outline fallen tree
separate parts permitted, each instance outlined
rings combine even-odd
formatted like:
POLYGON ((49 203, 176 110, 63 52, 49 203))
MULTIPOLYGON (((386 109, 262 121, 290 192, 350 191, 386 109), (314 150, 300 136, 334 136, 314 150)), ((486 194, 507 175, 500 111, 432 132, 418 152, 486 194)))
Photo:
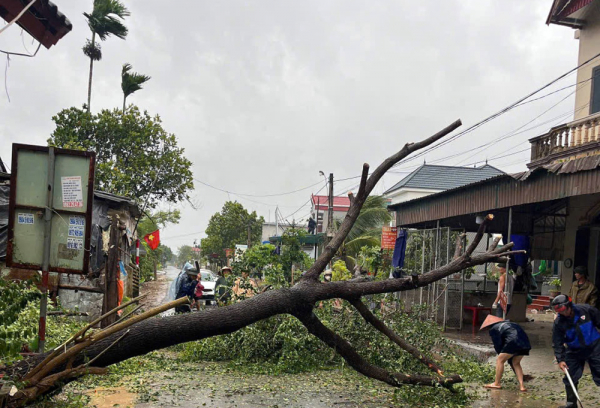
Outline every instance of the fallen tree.
POLYGON ((409 290, 425 286, 471 266, 496 261, 513 253, 511 243, 499 248, 497 239, 485 253, 472 253, 481 239, 492 216, 486 217, 474 239, 467 248, 463 248, 461 236, 457 239, 454 257, 448 264, 424 274, 407 278, 378 281, 357 280, 320 283, 320 275, 339 248, 354 224, 365 201, 383 175, 395 164, 412 153, 434 143, 460 126, 459 120, 421 142, 406 145, 398 152, 387 159, 369 175, 369 164, 363 166, 360 184, 356 197, 350 193, 351 206, 338 231, 326 247, 323 253, 294 287, 267 291, 238 303, 197 313, 178 315, 157 319, 148 318, 187 300, 182 299, 116 324, 101 331, 90 333, 89 327, 76 334, 64 344, 51 352, 22 361, 7 370, 6 375, 20 382, 18 391, 8 398, 8 407, 21 406, 59 387, 61 383, 67 382, 87 373, 98 374, 105 372, 105 367, 156 350, 178 344, 233 332, 261 320, 280 314, 289 314, 299 319, 309 332, 320 339, 344 358, 349 365, 362 374, 394 386, 406 384, 449 387, 462 381, 459 375, 445 375, 436 362, 423 356, 416 347, 407 343, 370 312, 361 300, 361 296, 409 290), (317 302, 336 298, 346 299, 366 321, 433 371, 431 376, 389 372, 368 362, 343 338, 325 326, 313 312, 317 302))

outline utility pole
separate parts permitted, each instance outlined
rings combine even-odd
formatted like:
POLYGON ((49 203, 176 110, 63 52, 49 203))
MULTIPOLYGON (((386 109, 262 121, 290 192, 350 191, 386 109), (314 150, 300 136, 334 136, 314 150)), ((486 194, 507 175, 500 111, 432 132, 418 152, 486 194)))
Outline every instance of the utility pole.
POLYGON ((332 238, 333 234, 333 196, 334 198, 333 191, 333 173, 330 173, 329 178, 329 187, 328 210, 328 219, 327 236, 332 238))

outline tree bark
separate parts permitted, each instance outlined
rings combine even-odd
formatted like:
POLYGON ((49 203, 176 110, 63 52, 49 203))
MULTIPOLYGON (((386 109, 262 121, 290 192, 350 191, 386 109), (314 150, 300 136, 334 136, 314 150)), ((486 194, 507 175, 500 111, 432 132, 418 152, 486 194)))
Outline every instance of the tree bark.
MULTIPOLYGON (((80 342, 70 347, 84 349, 84 353, 74 353, 68 347, 66 353, 71 358, 68 366, 63 360, 51 370, 38 369, 38 374, 29 377, 38 380, 84 364, 84 358, 93 359, 93 367, 105 367, 148 352, 178 344, 233 332, 259 321, 280 314, 290 314, 299 319, 311 333, 333 348, 355 369, 365 375, 395 386, 406 384, 437 386, 449 386, 463 380, 456 375, 444 377, 436 364, 419 356, 418 350, 405 342, 361 306, 359 299, 365 295, 395 292, 423 287, 468 267, 494 261, 520 251, 511 251, 512 243, 499 248, 493 247, 485 253, 472 254, 485 232, 487 225, 493 217, 489 214, 482 223, 474 240, 465 251, 459 250, 462 240, 458 240, 454 259, 445 265, 422 275, 408 278, 371 281, 319 282, 319 276, 337 251, 353 225, 366 198, 386 171, 409 154, 436 141, 460 125, 458 121, 420 143, 406 145, 402 150, 386 160, 368 177, 368 164, 364 165, 359 189, 339 230, 312 267, 293 287, 274 290, 258 294, 241 302, 224 307, 209 309, 199 313, 187 314, 143 320, 127 327, 128 333, 124 336, 126 329, 101 337, 82 348, 80 342), (348 342, 322 324, 312 312, 317 302, 340 297, 352 302, 366 320, 429 367, 438 377, 393 373, 372 365, 362 358, 348 342)), ((49 355, 45 354, 18 363, 7 372, 10 377, 22 378, 49 355)))
MULTIPOLYGON (((93 65, 94 61, 92 57, 90 57, 90 66, 89 75, 88 90, 87 109, 89 114, 91 111, 91 99, 92 85, 93 69, 93 65)), ((92 45, 92 49, 94 48, 95 44, 95 32, 92 31, 92 39, 91 43, 92 45)))

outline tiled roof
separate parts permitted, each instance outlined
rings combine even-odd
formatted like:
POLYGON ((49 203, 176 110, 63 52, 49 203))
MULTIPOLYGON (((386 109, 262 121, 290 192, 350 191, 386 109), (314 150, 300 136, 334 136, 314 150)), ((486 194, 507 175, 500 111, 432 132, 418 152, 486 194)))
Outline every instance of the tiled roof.
MULTIPOLYGON (((66 34, 72 30, 72 24, 66 16, 58 10, 58 8, 51 0, 37 0, 15 23, 29 33, 34 38, 47 48, 49 48, 54 45, 66 34)), ((13 20, 23 9, 30 2, 22 0, 0 0, 0 17, 9 22, 13 20)))
POLYGON ((411 188, 442 191, 459 187, 465 185, 488 179, 505 173, 500 170, 487 164, 480 167, 463 167, 432 165, 424 164, 415 170, 391 188, 387 190, 384 194, 388 194, 402 188, 411 188))
MULTIPOLYGON (((350 206, 350 199, 346 196, 340 196, 338 197, 334 196, 333 201, 333 210, 336 211, 347 212, 350 206)), ((313 207, 318 206, 318 210, 328 210, 328 196, 322 195, 312 195, 312 201, 313 207)))

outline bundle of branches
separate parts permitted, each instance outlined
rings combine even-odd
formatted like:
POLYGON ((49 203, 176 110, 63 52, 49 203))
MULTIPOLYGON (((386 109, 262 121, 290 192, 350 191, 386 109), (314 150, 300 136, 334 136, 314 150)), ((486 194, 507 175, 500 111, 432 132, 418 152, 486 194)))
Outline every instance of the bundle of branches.
POLYGON ((498 249, 498 240, 484 253, 473 253, 493 216, 487 216, 475 237, 467 248, 462 248, 462 239, 457 239, 454 257, 448 264, 424 274, 406 278, 377 281, 354 280, 350 281, 320 282, 320 275, 341 246, 355 222, 365 201, 383 175, 395 164, 412 153, 434 143, 460 126, 461 122, 457 121, 422 142, 407 144, 398 152, 387 159, 369 175, 369 164, 363 166, 360 184, 356 196, 349 194, 351 205, 339 229, 320 256, 294 287, 268 291, 238 303, 197 313, 177 315, 158 319, 148 319, 149 315, 141 315, 90 336, 76 335, 71 345, 63 345, 63 350, 28 359, 10 368, 7 375, 22 381, 22 389, 9 399, 9 406, 16 407, 57 387, 60 382, 68 381, 86 373, 103 373, 105 367, 133 357, 177 344, 233 332, 261 320, 280 314, 290 314, 300 320, 310 333, 316 336, 341 355, 351 367, 364 375, 397 387, 406 384, 449 387, 462 381, 459 375, 445 375, 437 363, 426 357, 371 313, 361 300, 362 296, 409 290, 425 286, 471 266, 497 261, 516 252, 511 251, 512 242, 498 249), (343 338, 325 326, 313 312, 316 305, 321 301, 336 298, 345 299, 353 305, 365 320, 433 371, 431 376, 391 372, 369 363, 343 338))

